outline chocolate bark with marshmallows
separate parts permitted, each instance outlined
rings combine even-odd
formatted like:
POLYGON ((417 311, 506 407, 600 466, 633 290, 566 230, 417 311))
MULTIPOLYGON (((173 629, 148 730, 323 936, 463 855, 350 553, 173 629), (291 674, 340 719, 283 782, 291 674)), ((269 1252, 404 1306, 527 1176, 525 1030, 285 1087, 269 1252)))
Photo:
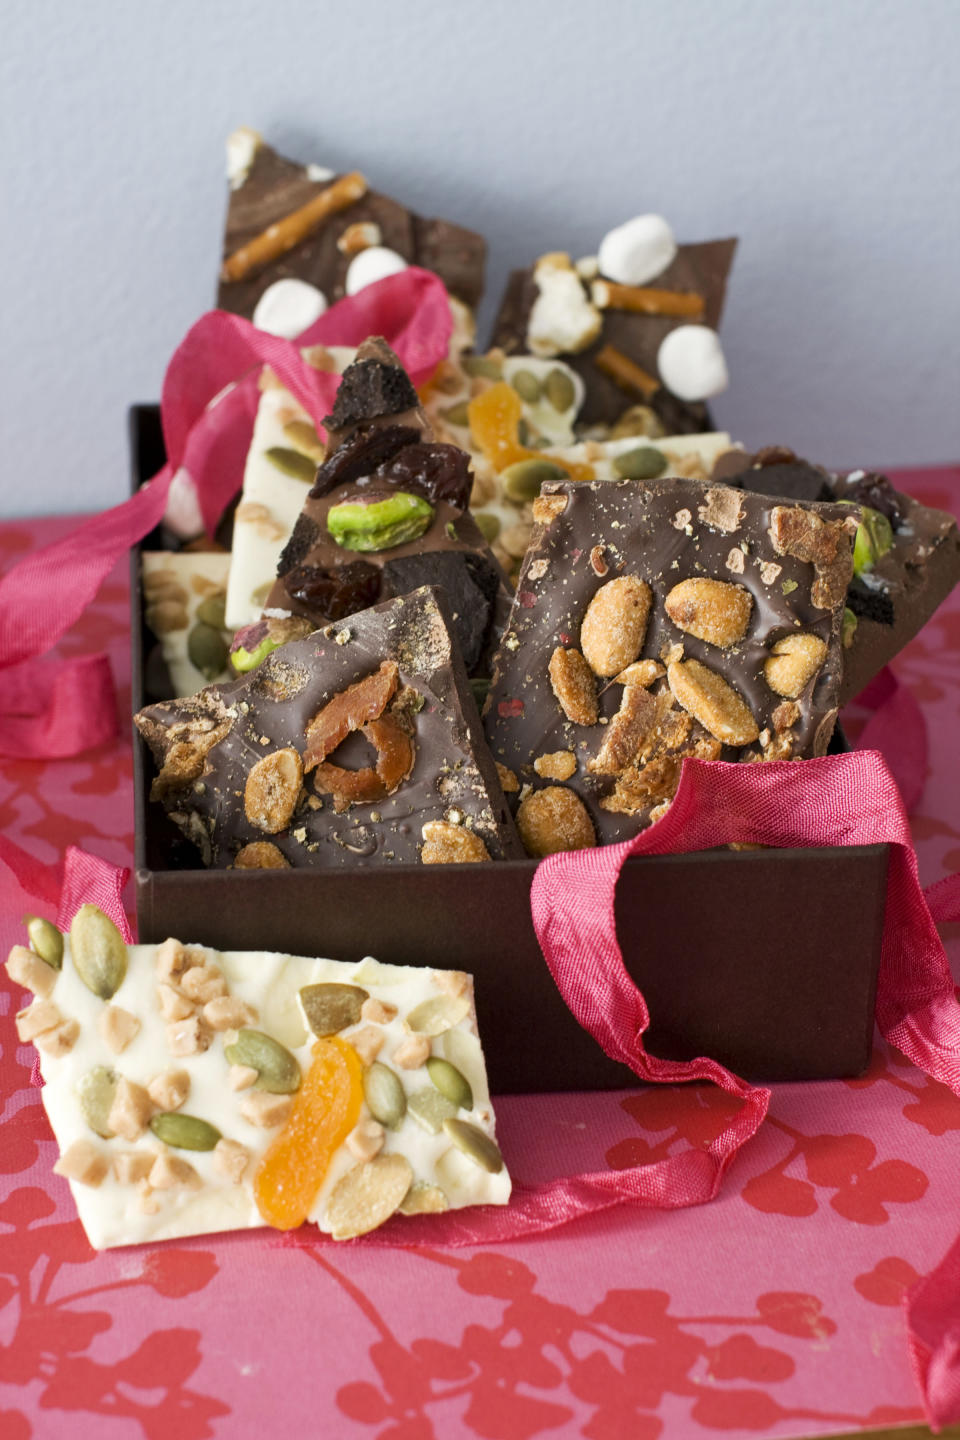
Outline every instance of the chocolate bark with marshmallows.
POLYGON ((245 678, 230 684, 212 686, 185 700, 146 707, 134 720, 153 753, 158 772, 150 792, 198 849, 205 864, 219 868, 345 867, 403 862, 456 863, 522 856, 440 593, 424 587, 278 648, 245 678))
POLYGON ((650 822, 675 792, 684 755, 737 762, 824 755, 834 727, 842 669, 841 626, 857 519, 845 507, 782 503, 722 485, 668 477, 664 480, 547 484, 534 506, 536 524, 485 710, 485 728, 495 759, 514 773, 521 791, 517 826, 531 854, 625 839, 650 822))

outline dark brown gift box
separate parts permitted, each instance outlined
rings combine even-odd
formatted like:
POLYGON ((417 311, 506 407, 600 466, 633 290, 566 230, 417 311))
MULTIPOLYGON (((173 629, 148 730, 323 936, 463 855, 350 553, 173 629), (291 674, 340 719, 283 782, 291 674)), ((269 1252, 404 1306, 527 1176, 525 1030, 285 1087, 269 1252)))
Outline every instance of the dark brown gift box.
MULTIPOLYGON (((626 965, 645 997, 653 1020, 645 1041, 652 1054, 680 1060, 706 1054, 752 1080, 788 1080, 856 1077, 869 1063, 886 888, 886 845, 795 850, 718 851, 631 859, 625 866, 616 897, 617 932, 626 965)), ((258 949, 357 960, 370 953, 385 962, 467 970, 475 976, 479 1025, 493 1093, 614 1088, 636 1083, 631 1071, 611 1060, 571 1016, 550 977, 532 926, 529 897, 536 861, 474 866, 357 868, 353 873, 318 871, 209 871, 149 795, 153 760, 134 732, 136 900, 140 941, 157 943, 170 935, 224 949, 258 949)), ((162 467, 164 454, 156 406, 136 406, 130 411, 134 482, 137 486, 162 467)), ((152 639, 143 629, 138 550, 132 561, 133 704, 143 704, 143 660, 152 639)), ((146 537, 143 548, 162 548, 157 534, 146 537)))

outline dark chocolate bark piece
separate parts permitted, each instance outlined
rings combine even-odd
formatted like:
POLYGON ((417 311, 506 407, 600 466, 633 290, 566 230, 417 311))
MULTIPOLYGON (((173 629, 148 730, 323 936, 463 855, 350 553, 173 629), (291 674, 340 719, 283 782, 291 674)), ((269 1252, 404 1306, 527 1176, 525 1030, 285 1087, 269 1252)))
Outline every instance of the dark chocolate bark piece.
POLYGON ((801 758, 825 753, 834 726, 842 668, 841 624, 852 564, 854 519, 845 507, 787 503, 731 487, 677 478, 662 480, 547 484, 535 504, 536 525, 483 714, 494 759, 512 771, 523 788, 517 823, 532 849, 549 848, 550 807, 555 801, 571 825, 574 802, 555 798, 567 790, 580 801, 595 837, 606 843, 636 834, 674 793, 684 755, 733 761, 801 758))
POLYGON ((504 575, 468 508, 473 479, 467 454, 454 445, 437 443, 399 361, 383 340, 376 338, 361 345, 356 362, 346 369, 328 429, 332 444, 278 565, 278 577, 266 601, 266 613, 299 615, 318 626, 424 584, 436 584, 445 592, 456 635, 470 672, 489 673, 490 660, 509 609, 510 596, 504 575), (391 514, 390 500, 406 503, 420 517, 410 530, 373 523, 378 517, 391 514), (362 527, 354 534, 336 528, 346 505, 362 527))
MULTIPOLYGON (((376 224, 380 233, 379 243, 401 255, 409 264, 422 266, 437 273, 451 294, 473 309, 479 302, 483 289, 486 245, 482 236, 445 219, 423 219, 390 196, 368 189, 363 196, 330 217, 292 249, 240 280, 221 280, 217 300, 218 307, 251 318, 263 291, 280 279, 300 279, 318 288, 331 304, 342 297, 351 256, 342 252, 337 243, 348 226, 376 224)), ((315 167, 295 164, 262 142, 257 144, 245 176, 230 193, 223 248, 225 261, 268 229, 306 205, 340 177, 318 174, 315 167)))
POLYGON ((425 587, 275 650, 245 679, 209 688, 188 699, 149 706, 135 720, 157 763, 152 795, 199 850, 205 864, 225 869, 249 846, 241 862, 333 867, 420 861, 426 838, 452 859, 515 858, 521 853, 440 593, 425 587))
MULTIPOLYGON (((659 382, 657 358, 660 345, 669 332, 688 322, 684 317, 638 313, 606 307, 602 312, 602 326, 598 338, 581 353, 560 352, 564 361, 576 370, 585 384, 585 397, 579 418, 579 425, 612 424, 632 405, 643 403, 653 407, 668 434, 692 433, 714 429, 706 404, 683 401, 659 382), (604 347, 613 347, 657 383, 653 392, 618 385, 596 362, 604 347)), ((704 308, 697 322, 719 329, 728 278, 737 241, 733 238, 680 246, 673 262, 649 284, 657 289, 701 296, 704 308)), ((530 315, 539 292, 532 268, 511 272, 495 323, 492 344, 510 354, 527 353, 530 315)))

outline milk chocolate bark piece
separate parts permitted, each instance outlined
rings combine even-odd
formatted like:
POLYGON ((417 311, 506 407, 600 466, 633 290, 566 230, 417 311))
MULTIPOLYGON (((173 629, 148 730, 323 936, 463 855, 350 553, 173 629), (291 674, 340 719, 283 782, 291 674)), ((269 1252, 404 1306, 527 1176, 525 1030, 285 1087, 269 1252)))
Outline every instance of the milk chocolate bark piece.
MULTIPOLYGON (((580 353, 558 352, 584 381, 585 397, 579 418, 581 425, 613 425, 630 406, 641 403, 654 409, 667 434, 683 434, 714 429, 706 404, 683 401, 661 383, 657 365, 658 350, 667 334, 681 325, 691 323, 691 317, 637 312, 610 307, 600 310, 600 329, 596 339, 580 353), (644 378, 614 380, 603 362, 611 348, 643 373, 644 378)), ((716 331, 722 315, 728 277, 737 241, 732 238, 680 246, 672 263, 650 283, 657 290, 696 296, 702 300, 702 310, 692 319, 716 331)), ((511 272, 495 323, 492 341, 509 355, 529 350, 528 329, 532 310, 540 292, 535 276, 535 267, 511 272)), ((584 281, 584 295, 590 295, 590 282, 584 281)))
POLYGON ((535 503, 535 528, 485 710, 485 728, 495 760, 514 772, 523 787, 517 819, 524 838, 531 809, 537 853, 568 846, 560 826, 550 847, 550 809, 557 809, 557 795, 538 803, 544 781, 579 798, 601 843, 636 834, 674 793, 684 755, 733 761, 800 758, 825 753, 834 725, 841 674, 841 622, 852 563, 853 516, 843 507, 786 503, 708 482, 670 478, 662 480, 549 484, 535 503))
POLYGON ((486 673, 510 604, 505 578, 468 508, 472 481, 469 457, 455 445, 436 443, 408 376, 384 341, 375 338, 361 345, 356 361, 345 371, 328 424, 329 449, 278 564, 278 577, 266 600, 266 613, 302 616, 316 625, 339 620, 384 599, 430 583, 443 589, 468 671, 486 673))
MULTIPOLYGON (((398 253, 407 262, 436 272, 452 295, 473 309, 478 304, 483 288, 486 245, 482 236, 444 219, 424 219, 391 197, 367 188, 359 198, 332 213, 291 249, 237 279, 221 279, 217 300, 218 307, 251 318, 262 293, 279 280, 298 279, 319 289, 331 305, 345 294, 345 277, 352 257, 349 241, 339 245, 349 227, 377 226, 378 244, 398 253)), ((287 160, 255 136, 250 143, 252 154, 248 168, 234 177, 235 186, 230 193, 224 240, 224 262, 267 231, 310 203, 344 177, 287 160)))
POLYGON ((516 857, 518 844, 440 594, 425 588, 365 611, 272 652, 253 673, 234 683, 210 687, 186 701, 149 706, 135 720, 158 765, 151 794, 199 849, 205 864, 216 867, 258 864, 335 867, 430 860, 441 841, 444 859, 482 860, 516 857))
POLYGON ((960 579, 960 535, 954 515, 926 506, 894 488, 884 475, 860 470, 843 477, 799 458, 785 447, 769 447, 754 454, 733 450, 717 459, 713 477, 769 495, 835 500, 868 507, 889 523, 889 532, 864 537, 857 549, 855 572, 847 594, 848 614, 840 704, 846 704, 917 634, 960 579))

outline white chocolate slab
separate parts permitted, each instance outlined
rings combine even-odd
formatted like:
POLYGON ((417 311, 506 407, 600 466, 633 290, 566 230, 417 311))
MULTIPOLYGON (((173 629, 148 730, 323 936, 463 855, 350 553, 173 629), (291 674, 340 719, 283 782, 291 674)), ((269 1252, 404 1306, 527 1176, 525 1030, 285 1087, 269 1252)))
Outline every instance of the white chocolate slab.
MULTIPOLYGON (((260 1160, 279 1130, 257 1128, 240 1113, 244 1098, 256 1092, 230 1089, 230 1065, 223 1051, 236 1032, 216 1032, 206 1052, 173 1056, 157 1000, 156 945, 129 946, 127 975, 109 1002, 137 1017, 140 1029, 119 1056, 107 1048, 99 1024, 107 1004, 85 987, 72 963, 68 936, 63 963, 49 1000, 64 1019, 79 1023, 79 1035, 70 1052, 58 1058, 41 1051, 42 1097, 62 1155, 77 1141, 86 1141, 112 1164, 99 1187, 69 1180, 80 1218, 91 1244, 98 1249, 263 1225, 252 1184, 260 1160), (239 1185, 219 1172, 215 1152, 169 1149, 148 1128, 134 1141, 100 1137, 89 1127, 77 1097, 77 1084, 97 1065, 144 1087, 167 1069, 186 1070, 191 1086, 179 1113, 203 1119, 246 1148, 250 1158, 239 1185), (112 1166, 117 1154, 132 1152, 175 1156, 193 1165, 199 1184, 160 1189, 119 1181, 112 1166)), ((422 1002, 462 987, 467 1011, 452 1028, 430 1040, 431 1051, 455 1064, 473 1088, 473 1109, 456 1113, 493 1139, 494 1121, 473 1007, 472 981, 455 973, 382 965, 370 957, 357 964, 263 952, 221 952, 191 945, 194 961, 218 966, 227 981, 229 996, 250 1004, 259 1015, 253 1026, 285 1044, 306 1074, 316 1039, 304 1023, 297 996, 302 985, 335 982, 360 985, 373 997, 398 1008, 395 1016, 371 1027, 384 1039, 377 1058, 397 1075, 407 1097, 425 1088, 436 1093, 425 1067, 402 1069, 391 1057, 411 1033, 403 1018, 422 1002)), ((396 1130, 386 1129, 382 1155, 403 1154, 412 1166, 414 1181, 441 1186, 450 1209, 472 1204, 506 1204, 511 1184, 505 1167, 494 1175, 455 1148, 443 1130, 435 1135, 422 1128, 408 1111, 396 1130)), ((359 1161, 344 1143, 335 1153, 308 1216, 327 1232, 326 1202, 338 1180, 359 1161)), ((373 1022, 363 1019, 339 1034, 346 1041, 373 1022)), ((364 1101, 358 1124, 372 1119, 364 1101)))
MULTIPOLYGON (((228 663, 217 676, 206 676, 191 662, 188 649, 190 634, 198 619, 197 608, 213 594, 226 591, 232 556, 224 552, 158 552, 144 551, 141 556, 144 581, 144 601, 147 623, 157 636, 170 675, 175 698, 191 696, 210 683, 235 678, 228 663), (150 593, 152 585, 163 586, 168 583, 178 587, 183 594, 187 623, 171 629, 164 624, 151 623, 150 593)), ((233 633, 225 628, 222 633, 228 648, 233 633)), ((177 593, 163 589, 156 593, 177 593)))

